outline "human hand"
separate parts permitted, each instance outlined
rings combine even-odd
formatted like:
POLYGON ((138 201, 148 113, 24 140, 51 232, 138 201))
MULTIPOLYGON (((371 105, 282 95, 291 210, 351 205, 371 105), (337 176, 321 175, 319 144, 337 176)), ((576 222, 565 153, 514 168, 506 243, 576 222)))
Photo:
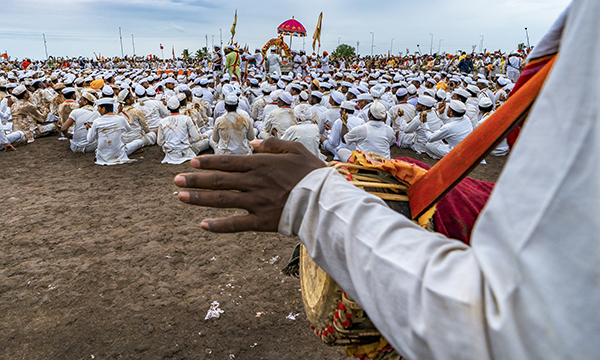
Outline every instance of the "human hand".
POLYGON ((291 191, 304 177, 314 170, 326 166, 323 162, 311 153, 301 143, 284 141, 274 138, 270 138, 264 141, 256 140, 251 143, 259 153, 247 156, 231 155, 210 155, 195 157, 190 163, 192 167, 206 171, 176 175, 175 182, 177 186, 190 189, 179 193, 179 198, 182 202, 195 205, 222 208, 235 208, 248 210, 247 215, 216 219, 204 219, 200 225, 203 229, 214 232, 268 231, 273 232, 277 231, 283 209, 291 191))
POLYGON ((7 144, 3 144, 4 148, 4 151, 8 151, 6 150, 10 149, 14 151, 18 151, 17 150, 12 144, 8 143, 7 144))

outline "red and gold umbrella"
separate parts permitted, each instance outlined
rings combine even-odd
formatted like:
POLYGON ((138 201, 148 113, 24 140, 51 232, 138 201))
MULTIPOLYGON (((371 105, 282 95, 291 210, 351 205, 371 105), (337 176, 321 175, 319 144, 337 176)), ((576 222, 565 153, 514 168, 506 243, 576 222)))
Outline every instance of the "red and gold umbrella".
POLYGON ((292 17, 292 19, 286 21, 281 24, 278 28, 278 34, 283 34, 281 35, 287 36, 306 37, 306 30, 303 25, 292 17))

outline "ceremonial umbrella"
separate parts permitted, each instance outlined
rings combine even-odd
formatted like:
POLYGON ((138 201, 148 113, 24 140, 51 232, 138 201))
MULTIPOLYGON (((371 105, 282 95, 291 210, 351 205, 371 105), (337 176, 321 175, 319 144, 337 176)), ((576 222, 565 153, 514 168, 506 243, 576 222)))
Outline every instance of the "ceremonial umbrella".
POLYGON ((301 37, 306 37, 306 30, 304 26, 299 22, 293 18, 282 23, 278 28, 278 34, 281 34, 285 36, 290 36, 290 47, 291 49, 292 36, 301 37))

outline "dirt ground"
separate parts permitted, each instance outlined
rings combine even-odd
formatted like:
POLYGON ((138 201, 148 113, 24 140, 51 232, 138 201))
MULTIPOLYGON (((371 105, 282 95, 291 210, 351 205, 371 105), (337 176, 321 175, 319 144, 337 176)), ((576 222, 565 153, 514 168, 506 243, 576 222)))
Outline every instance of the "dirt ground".
MULTIPOLYGON (((50 136, 18 148, 18 152, 0 152, 0 315, 0 359, 333 359, 346 359, 342 349, 324 346, 311 331, 303 310, 299 280, 280 274, 298 240, 277 234, 250 233, 219 235, 201 231, 198 225, 202 218, 227 215, 235 212, 187 206, 177 201, 173 179, 176 174, 190 171, 189 163, 178 165, 159 164, 163 156, 158 146, 131 157, 139 160, 132 164, 105 167, 94 165, 94 154, 72 154, 66 142, 50 136), (218 319, 204 320, 212 301, 218 301, 223 312, 218 319), (289 314, 298 315, 294 320, 286 319, 289 314)), ((489 157, 487 165, 481 165, 472 174, 475 179, 496 181, 506 159, 489 157)), ((432 165, 436 162, 412 152, 394 148, 393 156, 411 156, 432 165)))

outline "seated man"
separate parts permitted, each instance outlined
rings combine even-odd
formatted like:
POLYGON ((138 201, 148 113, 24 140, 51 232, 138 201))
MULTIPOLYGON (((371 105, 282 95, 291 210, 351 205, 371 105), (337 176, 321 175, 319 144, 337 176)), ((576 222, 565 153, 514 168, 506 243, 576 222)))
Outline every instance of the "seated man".
POLYGON ((469 135, 473 130, 470 119, 465 116, 466 112, 466 108, 465 104, 457 100, 451 100, 447 112, 449 119, 441 128, 434 132, 426 132, 425 135, 427 139, 426 150, 429 156, 435 159, 439 159, 445 156, 455 147, 469 135))
POLYGON ((263 128, 260 134, 261 138, 265 139, 273 136, 278 137, 282 137, 285 131, 291 126, 297 124, 294 114, 294 112, 291 106, 293 102, 293 97, 289 92, 283 91, 278 96, 277 105, 279 107, 271 111, 264 122, 263 128))
POLYGON ((18 99, 11 105, 11 114, 12 116, 14 129, 23 132, 26 138, 28 143, 33 142, 35 138, 52 134, 57 129, 57 125, 53 123, 46 124, 46 120, 49 110, 46 108, 39 108, 30 101, 30 94, 24 85, 19 85, 13 89, 12 94, 18 99))
POLYGON ((292 141, 296 141, 301 143, 313 154, 323 160, 326 160, 326 156, 321 153, 319 149, 320 140, 320 135, 318 127, 315 123, 316 121, 316 117, 310 105, 306 104, 299 104, 294 109, 294 114, 299 124, 290 127, 286 130, 281 140, 292 141))
POLYGON ((128 163, 135 161, 128 158, 125 144, 121 137, 127 132, 132 130, 124 117, 113 114, 114 99, 108 97, 95 101, 98 107, 98 111, 101 116, 94 121, 88 133, 87 138, 89 144, 93 143, 97 141, 96 155, 96 159, 95 163, 99 165, 112 165, 128 163))
POLYGON ((125 117, 132 130, 123 135, 123 140, 126 144, 127 151, 127 155, 130 155, 143 147, 155 145, 157 134, 148 128, 143 111, 133 106, 135 101, 131 92, 129 89, 124 89, 118 94, 118 102, 124 105, 119 115, 121 115, 125 117))
POLYGON ((330 152, 334 156, 334 160, 339 160, 338 152, 341 148, 345 148, 351 151, 356 149, 355 145, 346 144, 344 137, 347 133, 356 127, 364 124, 364 121, 360 118, 354 115, 356 106, 356 102, 347 101, 343 101, 341 105, 340 114, 341 117, 334 122, 328 137, 321 137, 320 142, 323 148, 330 152))
MULTIPOLYGON (((347 133, 344 137, 346 143, 351 146, 355 145, 357 150, 365 151, 370 151, 389 159, 390 157, 390 148, 395 142, 395 135, 393 129, 389 126, 385 124, 387 109, 384 104, 376 100, 372 104, 369 108, 369 121, 363 125, 358 126, 347 133)), ((341 148, 338 152, 339 159, 345 163, 351 155, 350 149, 341 148)))
POLYGON ((16 143, 25 142, 25 136, 23 132, 19 131, 12 132, 7 134, 4 129, 0 128, 0 150, 6 151, 9 149, 16 151, 16 148, 12 144, 16 143))
POLYGON ((255 139, 255 134, 251 120, 247 117, 237 113, 238 97, 234 94, 228 94, 224 101, 227 113, 216 119, 213 134, 212 132, 211 144, 216 154, 248 155, 252 154, 252 147, 249 142, 255 139))
POLYGON ((88 132, 92 125, 94 120, 101 116, 99 112, 94 109, 94 104, 96 100, 95 96, 88 92, 84 92, 79 101, 80 108, 74 110, 70 113, 68 119, 63 124, 61 130, 64 134, 71 138, 70 143, 70 147, 73 152, 80 153, 87 153, 95 151, 97 147, 97 143, 95 142, 89 143, 87 138, 88 132), (71 135, 66 131, 71 127, 73 127, 73 131, 71 135))
POLYGON ((161 163, 176 164, 181 164, 194 158, 196 154, 192 148, 191 144, 200 141, 200 136, 190 117, 179 114, 179 110, 181 105, 177 95, 170 97, 167 103, 167 108, 171 111, 171 115, 161 120, 158 127, 157 145, 162 146, 165 156, 161 163))

